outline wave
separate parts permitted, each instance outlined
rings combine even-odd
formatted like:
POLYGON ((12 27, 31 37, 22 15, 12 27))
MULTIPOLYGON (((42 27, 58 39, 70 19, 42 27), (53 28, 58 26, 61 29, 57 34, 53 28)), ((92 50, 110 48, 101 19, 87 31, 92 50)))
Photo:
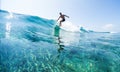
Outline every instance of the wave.
POLYGON ((0 35, 2 38, 9 37, 23 38, 31 40, 29 39, 38 39, 39 41, 40 37, 39 36, 41 35, 48 36, 52 34, 54 23, 55 25, 55 21, 54 20, 50 20, 38 17, 38 16, 22 15, 23 14, 10 13, 6 11, 0 10, 0 14, 1 12, 0 17, 1 15, 0 20, 2 20, 2 22, 0 22, 0 28, 1 32, 0 35))
POLYGON ((98 32, 90 30, 87 30, 83 27, 79 27, 69 22, 63 23, 63 27, 61 29, 58 25, 56 28, 57 21, 43 18, 37 16, 33 16, 9 12, 2 10, 0 10, 0 59, 0 72, 81 72, 79 71, 88 72, 119 72, 120 70, 120 34, 114 33, 110 33, 98 32))

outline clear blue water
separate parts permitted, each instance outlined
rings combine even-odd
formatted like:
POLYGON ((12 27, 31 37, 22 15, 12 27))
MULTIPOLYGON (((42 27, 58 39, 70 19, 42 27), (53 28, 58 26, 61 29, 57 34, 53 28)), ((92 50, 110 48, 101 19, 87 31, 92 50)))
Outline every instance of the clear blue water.
POLYGON ((13 13, 13 14, 0 10, 0 72, 119 72, 120 70, 120 33, 101 33, 87 32, 89 33, 81 32, 69 32, 62 30, 59 31, 61 32, 57 35, 55 35, 55 28, 54 28, 56 23, 54 20, 50 20, 42 18, 35 16, 33 16, 18 14, 13 13))

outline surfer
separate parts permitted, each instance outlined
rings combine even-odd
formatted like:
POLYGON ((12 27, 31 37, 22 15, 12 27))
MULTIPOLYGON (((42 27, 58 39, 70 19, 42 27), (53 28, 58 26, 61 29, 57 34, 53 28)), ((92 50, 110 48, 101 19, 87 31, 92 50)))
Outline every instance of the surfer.
POLYGON ((61 18, 59 26, 63 25, 61 23, 65 21, 65 17, 69 18, 69 16, 65 15, 60 12, 59 15, 60 13, 60 15, 57 21, 61 18))

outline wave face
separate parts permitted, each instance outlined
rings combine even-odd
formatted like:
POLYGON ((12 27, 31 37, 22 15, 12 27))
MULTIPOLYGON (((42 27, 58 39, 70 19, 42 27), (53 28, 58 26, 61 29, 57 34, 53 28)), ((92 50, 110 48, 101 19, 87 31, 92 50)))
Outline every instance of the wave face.
POLYGON ((50 20, 42 18, 35 16, 26 15, 13 13, 1 10, 0 11, 0 72, 119 72, 120 70, 120 34, 116 33, 104 33, 84 32, 72 32, 63 30, 58 27, 55 27, 56 23, 56 21, 54 20, 50 20))

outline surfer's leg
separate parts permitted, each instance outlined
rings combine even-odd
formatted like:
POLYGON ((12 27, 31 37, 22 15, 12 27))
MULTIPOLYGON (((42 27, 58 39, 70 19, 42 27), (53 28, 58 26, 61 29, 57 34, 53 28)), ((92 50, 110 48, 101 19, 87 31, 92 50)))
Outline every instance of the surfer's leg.
POLYGON ((63 21, 64 23, 65 19, 63 19, 60 21, 60 25, 59 26, 63 25, 62 24, 63 21))
POLYGON ((62 22, 61 20, 59 26, 63 25, 61 24, 62 22))

